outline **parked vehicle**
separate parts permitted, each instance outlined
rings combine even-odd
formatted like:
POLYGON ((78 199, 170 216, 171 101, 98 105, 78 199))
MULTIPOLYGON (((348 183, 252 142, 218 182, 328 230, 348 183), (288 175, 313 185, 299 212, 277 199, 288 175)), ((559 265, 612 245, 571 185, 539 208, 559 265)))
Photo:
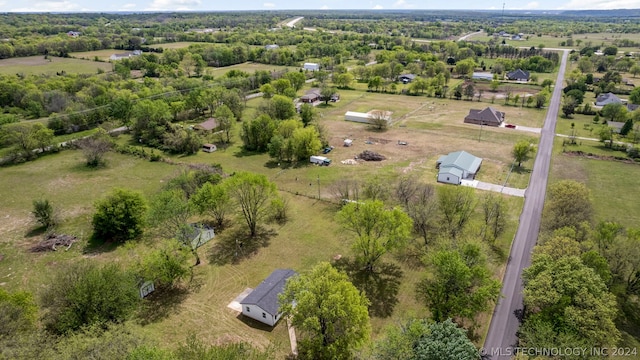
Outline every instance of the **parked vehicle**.
POLYGON ((311 156, 310 158, 310 162, 321 166, 327 166, 331 164, 331 160, 323 156, 311 156))

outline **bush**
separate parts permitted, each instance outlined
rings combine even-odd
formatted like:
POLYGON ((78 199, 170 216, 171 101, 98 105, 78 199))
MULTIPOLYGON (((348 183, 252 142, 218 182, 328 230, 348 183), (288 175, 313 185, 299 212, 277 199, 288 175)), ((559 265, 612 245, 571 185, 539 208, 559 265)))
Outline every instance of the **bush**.
POLYGON ((101 267, 87 261, 83 261, 62 269, 58 272, 45 290, 41 299, 42 307, 47 310, 44 320, 45 327, 55 333, 62 334, 77 330, 87 325, 106 325, 110 323, 118 323, 127 319, 136 308, 139 298, 137 287, 137 282, 133 274, 123 271, 117 265, 112 264, 101 267))
POLYGON ((26 292, 21 292, 9 293, 0 287, 0 325, 0 338, 12 336, 18 333, 34 329, 37 317, 37 307, 31 294, 26 292))
POLYGON ((163 287, 168 288, 172 287, 179 281, 186 277, 189 273, 190 269, 186 262, 189 255, 185 248, 175 241, 172 241, 169 245, 154 251, 144 258, 141 263, 139 272, 144 280, 152 280, 159 287, 163 287))
POLYGON ((272 200, 270 205, 271 209, 270 209, 272 216, 272 220, 277 223, 281 224, 285 223, 288 219, 288 201, 280 197, 279 197, 272 200))
POLYGON ((49 229, 54 227, 57 223, 55 213, 53 207, 50 202, 46 199, 39 200, 33 200, 33 209, 32 213, 36 219, 44 228, 49 229))
POLYGON ((147 207, 145 200, 140 193, 135 192, 123 189, 114 189, 111 195, 96 203, 96 212, 93 217, 93 222, 94 238, 106 241, 111 240, 121 242, 136 238, 143 233, 144 223, 147 207))

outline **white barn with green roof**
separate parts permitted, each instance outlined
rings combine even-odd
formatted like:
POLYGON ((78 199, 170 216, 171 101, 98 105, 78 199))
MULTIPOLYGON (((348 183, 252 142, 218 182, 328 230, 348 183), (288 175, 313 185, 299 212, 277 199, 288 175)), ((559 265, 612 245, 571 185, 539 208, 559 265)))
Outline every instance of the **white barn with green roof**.
POLYGON ((474 179, 476 174, 479 170, 482 163, 482 159, 464 151, 456 151, 442 156, 438 159, 436 164, 439 171, 437 181, 439 182, 459 185, 463 179, 468 180, 474 179))

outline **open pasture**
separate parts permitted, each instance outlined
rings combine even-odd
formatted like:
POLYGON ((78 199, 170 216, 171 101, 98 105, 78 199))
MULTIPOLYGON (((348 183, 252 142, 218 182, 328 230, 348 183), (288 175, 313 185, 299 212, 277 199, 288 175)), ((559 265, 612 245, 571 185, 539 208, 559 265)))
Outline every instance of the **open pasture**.
POLYGON ((65 72, 70 74, 95 73, 100 70, 105 71, 112 71, 112 65, 108 63, 97 62, 79 59, 52 57, 51 56, 46 59, 42 56, 33 56, 29 57, 13 58, 0 60, 0 74, 23 74, 27 75, 34 74, 41 74, 54 75, 58 72, 65 72))

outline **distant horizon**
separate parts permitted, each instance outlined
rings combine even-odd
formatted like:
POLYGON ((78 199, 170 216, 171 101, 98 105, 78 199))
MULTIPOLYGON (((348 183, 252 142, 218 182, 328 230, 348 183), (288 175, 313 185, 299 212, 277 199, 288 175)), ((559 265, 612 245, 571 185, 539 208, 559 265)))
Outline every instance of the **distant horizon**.
POLYGON ((235 11, 275 11, 342 10, 401 10, 464 11, 503 11, 520 11, 553 12, 576 10, 629 10, 640 9, 640 0, 563 0, 559 1, 545 0, 493 0, 482 2, 471 0, 457 0, 453 8, 451 3, 444 2, 434 2, 426 0, 348 0, 322 0, 312 3, 290 0, 244 0, 233 2, 222 2, 214 0, 213 4, 202 0, 114 0, 106 2, 100 1, 76 0, 24 0, 19 2, 11 2, 7 0, 0 0, 0 13, 111 13, 124 12, 131 13, 154 12, 212 12, 235 11))

